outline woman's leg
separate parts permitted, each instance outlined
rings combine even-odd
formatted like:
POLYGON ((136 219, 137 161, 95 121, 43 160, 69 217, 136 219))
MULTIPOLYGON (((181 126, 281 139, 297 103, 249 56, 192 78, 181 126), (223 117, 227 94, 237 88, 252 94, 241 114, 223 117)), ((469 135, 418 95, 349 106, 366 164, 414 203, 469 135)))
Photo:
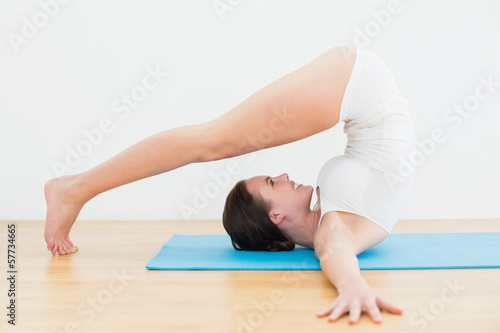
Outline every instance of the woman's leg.
POLYGON ((205 125, 193 125, 168 130, 149 137, 132 146, 108 160, 85 172, 79 174, 51 179, 45 186, 45 195, 47 203, 47 210, 45 230, 45 239, 49 250, 53 253, 63 254, 72 252, 73 245, 69 238, 69 232, 79 213, 84 204, 97 195, 106 191, 131 182, 172 170, 181 166, 200 161, 202 149, 211 145, 207 139, 202 135, 205 125))
POLYGON ((198 125, 186 126, 165 131, 143 140, 101 164, 80 174, 52 179, 45 185, 45 194, 47 202, 47 212, 45 234, 48 249, 53 253, 64 254, 74 252, 73 245, 69 238, 70 230, 84 204, 97 195, 113 188, 141 179, 169 171, 194 162, 210 161, 237 156, 258 150, 281 145, 299 140, 333 127, 338 121, 341 101, 354 64, 353 47, 344 46, 331 49, 304 66, 261 89, 233 109, 212 121, 198 125))

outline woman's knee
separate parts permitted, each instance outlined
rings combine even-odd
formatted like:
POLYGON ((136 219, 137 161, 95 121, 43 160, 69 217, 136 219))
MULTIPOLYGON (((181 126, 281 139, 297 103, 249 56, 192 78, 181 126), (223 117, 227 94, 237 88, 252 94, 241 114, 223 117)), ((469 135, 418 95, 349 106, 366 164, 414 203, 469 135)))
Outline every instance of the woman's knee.
POLYGON ((213 161, 235 156, 232 148, 232 143, 227 142, 227 137, 222 134, 217 132, 210 123, 199 124, 197 129, 198 145, 198 162, 206 162, 213 161))

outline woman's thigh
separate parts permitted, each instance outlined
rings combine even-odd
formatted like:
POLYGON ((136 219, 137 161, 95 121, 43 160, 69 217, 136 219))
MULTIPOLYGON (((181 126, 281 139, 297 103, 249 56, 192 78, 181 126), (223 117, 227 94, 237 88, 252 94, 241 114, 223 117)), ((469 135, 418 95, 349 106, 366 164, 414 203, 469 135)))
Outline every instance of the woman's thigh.
POLYGON ((355 57, 351 55, 356 53, 353 46, 344 45, 332 48, 309 63, 259 90, 230 111, 211 121, 201 124, 204 138, 207 145, 206 152, 206 160, 212 160, 237 156, 259 150, 290 143, 313 135, 335 126, 339 121, 339 113, 342 99, 354 65, 355 57))

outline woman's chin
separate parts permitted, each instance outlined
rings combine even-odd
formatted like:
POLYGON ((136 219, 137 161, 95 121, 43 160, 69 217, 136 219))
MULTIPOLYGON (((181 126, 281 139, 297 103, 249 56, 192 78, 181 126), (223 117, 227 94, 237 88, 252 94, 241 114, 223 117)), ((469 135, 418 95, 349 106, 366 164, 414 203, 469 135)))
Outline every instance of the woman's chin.
POLYGON ((310 185, 302 185, 296 190, 298 191, 302 191, 311 192, 311 196, 314 191, 314 187, 310 185))

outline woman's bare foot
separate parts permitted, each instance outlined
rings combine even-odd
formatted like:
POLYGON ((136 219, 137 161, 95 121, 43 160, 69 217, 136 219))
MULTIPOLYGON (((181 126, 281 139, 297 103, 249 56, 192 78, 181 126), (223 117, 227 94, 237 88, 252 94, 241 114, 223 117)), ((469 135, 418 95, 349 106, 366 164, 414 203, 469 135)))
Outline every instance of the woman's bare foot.
POLYGON ((74 176, 64 176, 52 179, 45 184, 45 195, 47 206, 46 222, 44 235, 48 250, 54 255, 57 253, 60 255, 72 253, 78 250, 78 247, 74 246, 69 237, 70 231, 84 203, 78 201, 78 193, 73 184, 74 176))

